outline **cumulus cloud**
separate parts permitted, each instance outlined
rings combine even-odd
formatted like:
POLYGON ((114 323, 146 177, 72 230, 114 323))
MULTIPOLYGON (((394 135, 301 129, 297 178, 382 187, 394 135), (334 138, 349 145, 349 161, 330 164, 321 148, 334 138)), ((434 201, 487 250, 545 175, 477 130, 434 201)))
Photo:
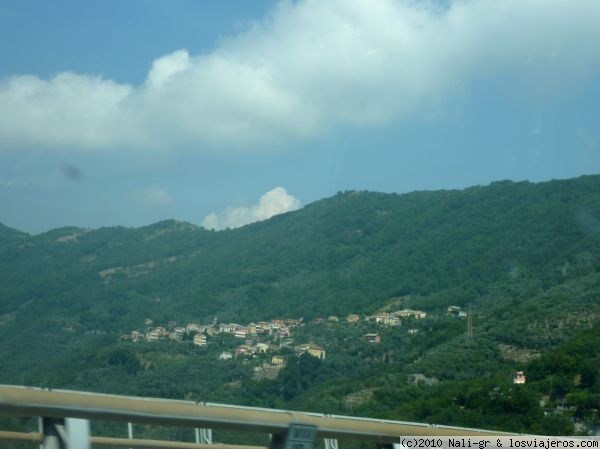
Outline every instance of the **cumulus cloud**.
POLYGON ((171 78, 176 74, 185 70, 189 67, 190 61, 187 50, 180 50, 160 58, 154 61, 151 69, 147 77, 147 85, 152 88, 160 88, 171 78))
POLYGON ((0 149, 21 147, 90 149, 115 148, 166 148, 189 145, 199 148, 249 148, 272 145, 314 136, 339 125, 365 126, 385 124, 439 103, 480 77, 502 76, 522 85, 528 93, 560 90, 598 74, 600 59, 595 43, 600 41, 600 3, 596 0, 456 0, 445 8, 432 1, 400 0, 308 0, 281 3, 261 22, 206 54, 192 56, 182 49, 154 60, 145 82, 136 87, 89 75, 62 73, 46 80, 33 76, 13 76, 0 81, 0 149))
POLYGON ((301 206, 300 200, 289 194, 283 187, 277 187, 262 195, 258 204, 247 207, 231 207, 220 213, 212 213, 206 216, 202 222, 202 226, 208 229, 220 230, 230 228, 237 228, 258 221, 265 220, 275 215, 299 209, 301 206))

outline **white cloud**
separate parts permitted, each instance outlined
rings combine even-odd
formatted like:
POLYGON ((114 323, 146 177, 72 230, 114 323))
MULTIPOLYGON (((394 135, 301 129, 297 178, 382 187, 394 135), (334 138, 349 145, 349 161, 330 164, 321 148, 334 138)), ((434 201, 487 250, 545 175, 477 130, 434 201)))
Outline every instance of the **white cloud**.
POLYGON ((300 200, 289 194, 283 187, 277 187, 262 195, 258 204, 246 207, 231 207, 220 213, 212 213, 206 216, 202 222, 202 226, 208 229, 220 230, 230 228, 235 228, 258 221, 265 220, 275 215, 299 209, 301 206, 300 200))
POLYGON ((147 77, 147 85, 152 88, 160 88, 171 78, 178 73, 186 70, 189 66, 190 62, 187 50, 180 50, 155 60, 151 69, 147 77))
POLYGON ((173 199, 166 191, 158 186, 154 185, 141 189, 139 189, 134 192, 134 196, 143 203, 149 206, 164 206, 169 205, 173 203, 173 199))
POLYGON ((123 103, 134 93, 134 88, 96 77, 66 73, 62 73, 49 80, 42 80, 33 76, 22 76, 10 78, 0 82, 0 138, 3 147, 22 146, 98 148, 111 146, 118 142, 123 142, 127 135, 124 123, 118 123, 123 116, 123 103))
POLYGON ((600 61, 596 43, 600 41, 600 2, 596 0, 456 0, 447 8, 436 7, 434 2, 410 0, 309 0, 280 3, 267 18, 246 32, 221 44, 209 54, 191 56, 183 49, 155 60, 144 84, 136 87, 93 76, 63 73, 45 81, 34 76, 15 76, 0 82, 0 149, 28 147, 85 149, 120 148, 168 148, 193 144, 197 148, 255 148, 318 135, 334 126, 384 124, 421 111, 462 90, 478 77, 503 76, 527 93, 546 95, 597 75, 600 61))

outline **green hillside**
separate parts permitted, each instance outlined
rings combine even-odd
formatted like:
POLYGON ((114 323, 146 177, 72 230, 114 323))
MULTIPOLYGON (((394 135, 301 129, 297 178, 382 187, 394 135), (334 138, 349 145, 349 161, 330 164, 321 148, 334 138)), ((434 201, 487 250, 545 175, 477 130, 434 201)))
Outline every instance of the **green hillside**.
POLYGON ((300 210, 237 229, 215 232, 177 221, 166 221, 136 229, 119 227, 96 229, 60 228, 34 237, 0 225, 0 359, 0 382, 281 407, 543 433, 582 432, 598 420, 600 289, 600 175, 539 183, 504 181, 457 191, 416 192, 403 195, 350 191, 309 205, 300 210), (255 367, 268 362, 267 355, 216 362, 217 354, 237 344, 232 336, 210 336, 208 346, 200 348, 187 341, 133 342, 120 338, 133 330, 146 331, 145 318, 167 328, 168 323, 249 323, 279 318, 302 318, 305 324, 294 331, 295 342, 311 342, 328 349, 324 361, 283 348, 287 363, 274 378, 257 379, 255 367), (418 309, 428 313, 426 320, 405 319, 399 327, 383 327, 362 321, 353 327, 344 322, 346 314, 368 314, 395 309, 418 309), (472 309, 473 338, 465 339, 467 320, 449 316, 445 310, 452 305, 472 309), (511 383, 515 370, 525 370, 529 380, 524 386, 511 383), (380 333, 381 344, 364 342, 364 333, 380 333), (436 382, 411 382, 409 375, 416 373, 436 382))

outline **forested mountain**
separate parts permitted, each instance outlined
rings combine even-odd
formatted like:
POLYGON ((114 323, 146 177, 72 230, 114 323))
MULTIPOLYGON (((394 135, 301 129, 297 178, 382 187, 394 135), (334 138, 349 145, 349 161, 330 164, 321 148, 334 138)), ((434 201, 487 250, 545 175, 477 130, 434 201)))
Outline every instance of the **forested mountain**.
POLYGON ((600 175, 540 183, 504 181, 462 190, 390 194, 350 191, 239 229, 216 232, 172 220, 136 229, 119 227, 96 229, 62 228, 33 236, 0 225, 0 359, 0 382, 262 405, 547 433, 584 431, 572 424, 597 422, 600 403, 599 347, 600 287, 600 175), (253 378, 254 363, 238 358, 217 364, 216 353, 231 343, 219 336, 205 348, 176 342, 134 343, 119 338, 134 329, 143 331, 145 318, 160 323, 254 322, 276 318, 304 319, 294 339, 315 342, 328 349, 325 361, 290 353, 288 363, 273 380, 253 378), (397 328, 376 328, 366 323, 348 327, 342 318, 351 313, 363 315, 398 308, 427 311, 427 320, 408 320, 397 328), (466 320, 447 316, 450 305, 472 309, 473 337, 465 341, 466 320), (532 373, 526 385, 513 385, 512 376, 517 369, 532 373), (362 334, 377 331, 382 337, 381 344, 364 343, 362 334), (437 382, 409 382, 411 372, 437 382), (312 320, 338 315, 341 322, 312 320), (555 414, 557 404, 568 412, 555 414))

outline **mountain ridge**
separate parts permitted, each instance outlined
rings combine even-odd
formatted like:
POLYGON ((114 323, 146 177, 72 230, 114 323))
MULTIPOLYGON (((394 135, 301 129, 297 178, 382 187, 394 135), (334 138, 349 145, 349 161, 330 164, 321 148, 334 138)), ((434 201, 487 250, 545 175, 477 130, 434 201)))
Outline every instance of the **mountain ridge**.
MULTIPOLYGON (((9 230, 0 236, 0 357, 12 363, 0 365, 0 382, 38 384, 113 392, 181 398, 187 396, 208 400, 269 406, 308 408, 327 413, 357 413, 372 416, 480 426, 478 406, 485 406, 486 422, 498 429, 507 427, 492 403, 469 402, 460 389, 493 397, 498 386, 510 392, 510 370, 531 368, 537 374, 530 390, 526 387, 528 402, 512 430, 554 429, 537 404, 547 390, 554 402, 568 401, 568 394, 588 395, 582 410, 594 417, 594 394, 600 394, 600 382, 592 380, 580 387, 576 376, 591 368, 581 359, 555 369, 565 373, 560 382, 552 380, 553 355, 599 324, 600 315, 600 175, 539 183, 503 181, 464 189, 400 194, 348 191, 310 204, 301 209, 233 230, 213 231, 170 219, 139 228, 105 227, 94 230, 66 227, 33 236, 9 230), (255 322, 278 318, 304 318, 297 338, 327 347, 328 359, 320 363, 300 358, 271 380, 254 381, 252 360, 213 366, 218 351, 236 340, 218 339, 202 350, 184 344, 123 342, 120 336, 136 329, 143 331, 148 318, 165 327, 168 323, 255 322), (351 328, 329 323, 326 318, 371 314, 391 305, 427 311, 427 320, 393 329, 378 329, 366 324, 351 328), (464 323, 445 314, 449 305, 473 308, 473 343, 465 344, 464 323), (412 372, 439 380, 443 387, 415 387, 405 381, 412 372), (368 332, 380 332, 382 345, 370 345, 361 338, 368 332), (212 373, 201 383, 194 382, 200 365, 212 373), (399 406, 384 397, 403 398, 407 406, 399 406), (364 404, 344 400, 348 397, 364 397, 364 404)), ((574 430, 562 421, 566 433, 574 430)))
MULTIPOLYGON (((582 175, 576 178, 560 179, 554 179, 536 182, 532 182, 527 180, 515 181, 508 179, 493 181, 485 185, 475 185, 462 188, 435 189, 431 190, 425 189, 401 193, 395 192, 385 192, 365 190, 348 190, 336 192, 337 194, 314 201, 296 210, 276 215, 267 219, 254 222, 235 228, 228 228, 220 230, 208 230, 212 232, 229 232, 271 220, 279 216, 297 212, 308 207, 312 207, 317 204, 331 200, 341 195, 362 195, 366 194, 395 196, 399 197, 415 195, 448 192, 462 192, 474 189, 478 189, 491 187, 499 185, 533 185, 557 182, 570 181, 578 179, 592 178, 600 175, 582 175)), ((6 225, 0 221, 0 238, 4 232, 26 235, 34 237, 63 230, 97 231, 104 229, 112 229, 116 228, 132 230, 142 230, 146 228, 159 227, 163 227, 167 225, 190 227, 198 229, 206 229, 201 226, 184 220, 169 218, 150 223, 137 226, 109 225, 94 227, 82 227, 71 225, 66 225, 53 228, 35 234, 31 234, 6 225)))
MULTIPOLYGON (((318 298, 313 295, 311 302, 316 305, 331 297, 332 308, 321 313, 335 312, 333 305, 341 295, 331 292, 338 288, 366 304, 371 299, 364 286, 370 283, 369 278, 381 278, 386 285, 378 302, 395 296, 426 294, 452 288, 448 281, 470 279, 470 291, 507 274, 513 276, 524 270, 534 271, 539 278, 547 275, 548 268, 565 272, 586 264, 586 251, 600 245, 593 226, 598 206, 594 192, 600 192, 600 176, 587 176, 573 180, 538 183, 500 181, 484 187, 403 194, 350 191, 307 205, 303 209, 232 230, 208 231, 188 223, 169 220, 138 228, 105 227, 95 230, 67 227, 28 237, 12 233, 10 238, 19 237, 19 245, 4 248, 0 262, 9 270, 8 250, 17 261, 38 260, 37 269, 49 266, 40 261, 52 257, 58 265, 49 264, 51 270, 63 262, 79 272, 91 267, 89 275, 118 267, 131 267, 175 257, 175 263, 155 268, 152 273, 175 277, 183 284, 193 279, 208 283, 215 282, 206 273, 232 280, 220 284, 219 291, 232 293, 243 283, 263 289, 285 284, 287 291, 298 289, 302 282, 322 284, 328 280, 330 285, 318 298), (556 248, 564 248, 564 260, 559 260, 556 248), (394 285, 390 280, 394 275, 401 280, 394 285), (534 204, 538 197, 543 197, 545 202, 534 204), (440 260, 439 266, 431 266, 433 260, 440 260)), ((238 289, 236 295, 246 297, 258 295, 238 289)), ((220 313, 216 307, 205 308, 200 313, 220 313)), ((282 297, 273 291, 273 301, 280 301, 282 297)))

